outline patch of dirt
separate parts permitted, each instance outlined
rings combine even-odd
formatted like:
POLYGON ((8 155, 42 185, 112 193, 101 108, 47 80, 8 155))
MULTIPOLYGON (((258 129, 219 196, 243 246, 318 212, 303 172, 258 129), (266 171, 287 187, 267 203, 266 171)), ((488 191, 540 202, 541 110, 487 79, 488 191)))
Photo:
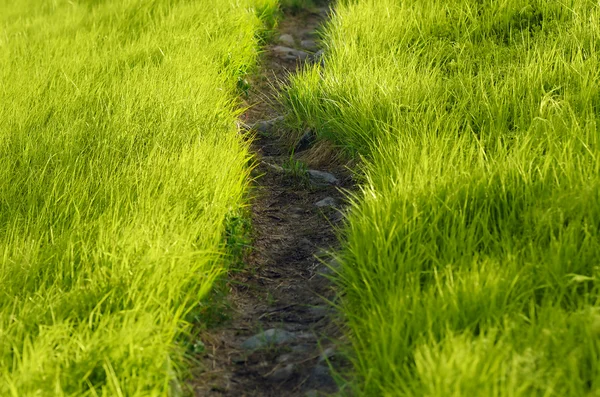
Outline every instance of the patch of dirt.
MULTIPOLYGON (((231 275, 229 300, 233 310, 231 321, 202 335, 206 353, 198 358, 202 364, 190 385, 197 396, 318 396, 336 392, 337 388, 329 371, 329 365, 338 366, 343 364, 334 351, 342 335, 327 300, 335 300, 335 290, 327 277, 320 273, 329 271, 323 263, 329 260, 325 251, 334 250, 338 244, 335 229, 343 219, 344 196, 342 190, 352 188, 352 179, 339 159, 330 158, 335 151, 329 144, 317 143, 300 155, 309 165, 337 176, 340 183, 319 185, 310 182, 301 169, 296 176, 282 168, 290 159, 289 132, 280 124, 275 123, 256 135, 253 146, 258 163, 252 208, 253 248, 247 256, 245 270, 231 275), (289 337, 282 343, 255 350, 244 349, 243 345, 250 337, 270 329, 284 330, 289 337), (327 198, 335 206, 316 206, 318 202, 327 198), (325 361, 323 352, 330 358, 325 361)), ((311 55, 305 61, 282 55, 277 43, 265 48, 260 74, 252 78, 248 104, 250 108, 244 116, 244 122, 249 125, 281 116, 282 110, 275 99, 278 89, 302 63, 315 61, 311 55)), ((295 48, 301 49, 301 40, 316 40, 315 31, 327 16, 328 6, 287 16, 281 21, 274 41, 282 34, 291 34, 295 40, 295 48)))

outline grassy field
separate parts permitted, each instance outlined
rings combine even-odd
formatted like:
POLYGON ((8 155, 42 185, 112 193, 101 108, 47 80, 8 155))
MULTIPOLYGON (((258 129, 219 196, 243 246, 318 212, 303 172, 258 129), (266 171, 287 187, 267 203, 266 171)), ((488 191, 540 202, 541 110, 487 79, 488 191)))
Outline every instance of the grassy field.
POLYGON ((352 343, 357 396, 600 396, 600 308, 598 282, 600 275, 600 5, 594 0, 509 0, 341 0, 325 34, 326 68, 310 67, 292 80, 287 102, 299 122, 315 127, 322 138, 332 140, 352 155, 362 157, 362 188, 355 196, 344 236, 340 281, 343 291, 343 309, 352 343))
POLYGON ((0 0, 0 245, 0 396, 151 396, 177 395, 184 372, 185 346, 177 342, 187 329, 192 313, 226 263, 224 241, 226 221, 244 205, 247 184, 249 152, 236 127, 238 80, 255 62, 258 32, 263 28, 259 15, 273 16, 276 0, 200 1, 85 0, 0 0))

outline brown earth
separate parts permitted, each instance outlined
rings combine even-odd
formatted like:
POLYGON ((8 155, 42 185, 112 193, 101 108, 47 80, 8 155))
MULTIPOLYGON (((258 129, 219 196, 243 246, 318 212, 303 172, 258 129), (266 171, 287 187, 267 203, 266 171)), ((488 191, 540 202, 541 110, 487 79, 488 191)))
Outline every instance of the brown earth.
MULTIPOLYGON (((310 396, 327 395, 339 391, 330 369, 336 372, 343 364, 336 351, 342 337, 335 314, 328 301, 335 301, 335 289, 324 273, 332 273, 324 263, 332 260, 328 252, 335 250, 337 244, 336 229, 343 220, 344 190, 352 187, 352 179, 330 144, 318 143, 296 155, 312 168, 331 173, 338 178, 339 183, 317 185, 298 167, 295 173, 285 166, 298 134, 290 131, 281 123, 265 123, 256 134, 252 145, 258 163, 252 203, 253 247, 246 256, 245 270, 230 275, 228 300, 231 307, 231 320, 200 335, 206 352, 198 358, 201 364, 190 384, 196 396, 310 396), (282 340, 255 349, 243 348, 248 338, 274 328, 282 340), (336 205, 320 207, 315 204, 326 198, 334 199, 336 205)), ((248 103, 249 109, 242 118, 248 126, 284 115, 275 98, 288 76, 305 62, 319 62, 311 54, 303 61, 304 54, 286 55, 277 43, 267 46, 262 57, 260 72, 251 79, 248 103)), ((328 7, 322 7, 286 15, 280 23, 273 41, 277 42, 279 35, 292 34, 297 49, 302 49, 301 40, 316 40, 315 31, 328 15, 328 7)))

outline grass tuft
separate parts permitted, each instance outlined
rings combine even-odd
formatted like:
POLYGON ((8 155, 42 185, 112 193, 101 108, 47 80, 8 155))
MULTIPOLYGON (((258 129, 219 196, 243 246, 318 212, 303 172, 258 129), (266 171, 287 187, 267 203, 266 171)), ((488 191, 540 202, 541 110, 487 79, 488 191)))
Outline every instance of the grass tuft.
POLYGON ((355 388, 358 395, 465 396, 592 396, 599 388, 600 371, 597 311, 599 304, 600 211, 599 70, 600 8, 596 1, 576 0, 570 2, 517 0, 497 1, 453 0, 449 1, 341 0, 325 32, 325 68, 315 66, 292 78, 286 103, 299 121, 363 160, 364 183, 354 200, 344 234, 343 265, 338 280, 343 292, 343 308, 354 352, 355 388))
POLYGON ((236 127, 238 82, 254 65, 262 22, 254 10, 275 10, 277 5, 273 0, 242 0, 234 2, 138 1, 23 1, 3 0, 0 9, 0 128, 0 395, 155 396, 176 393, 183 370, 185 348, 175 343, 189 328, 185 320, 226 267, 224 236, 229 215, 243 207, 249 175, 249 149, 236 127))

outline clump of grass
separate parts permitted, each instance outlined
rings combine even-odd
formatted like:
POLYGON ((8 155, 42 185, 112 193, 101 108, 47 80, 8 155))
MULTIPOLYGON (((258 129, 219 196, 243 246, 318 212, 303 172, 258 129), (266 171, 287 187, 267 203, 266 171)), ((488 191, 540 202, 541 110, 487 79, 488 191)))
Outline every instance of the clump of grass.
POLYGON ((569 2, 512 0, 503 2, 460 0, 447 1, 341 0, 324 36, 328 50, 325 68, 311 67, 292 79, 287 102, 299 120, 316 128, 322 136, 364 159, 365 184, 355 197, 344 234, 343 265, 338 279, 343 292, 343 309, 354 351, 355 387, 359 395, 470 396, 577 396, 593 394, 600 386, 600 343, 598 337, 600 230, 599 59, 600 9, 597 3, 581 0, 569 2))
POLYGON ((184 350, 174 341, 187 330, 186 316, 207 293, 226 265, 224 237, 227 216, 243 206, 248 178, 248 148, 235 129, 237 81, 251 68, 256 58, 257 33, 263 26, 253 9, 276 10, 276 2, 269 0, 244 0, 232 2, 137 1, 40 2, 11 0, 0 3, 0 102, 0 277, 0 394, 4 396, 48 395, 111 396, 168 395, 182 370, 184 350))
MULTIPOLYGON (((232 313, 230 303, 227 297, 230 287, 228 283, 228 274, 241 270, 245 266, 244 259, 245 254, 251 249, 251 234, 252 226, 248 208, 241 208, 228 214, 225 219, 224 235, 225 245, 223 258, 226 268, 230 272, 221 274, 213 283, 211 292, 201 301, 196 304, 186 316, 186 321, 194 324, 195 332, 202 331, 213 328, 230 320, 232 313)), ((185 344, 193 351, 198 349, 197 335, 186 335, 183 339, 185 344)))
POLYGON ((304 184, 308 183, 309 179, 307 164, 302 161, 295 158, 293 154, 281 165, 286 176, 291 180, 297 183, 304 184))
POLYGON ((243 208, 227 215, 225 224, 226 250, 230 259, 230 268, 238 268, 243 266, 244 255, 251 247, 251 237, 252 225, 249 211, 247 208, 243 208))

